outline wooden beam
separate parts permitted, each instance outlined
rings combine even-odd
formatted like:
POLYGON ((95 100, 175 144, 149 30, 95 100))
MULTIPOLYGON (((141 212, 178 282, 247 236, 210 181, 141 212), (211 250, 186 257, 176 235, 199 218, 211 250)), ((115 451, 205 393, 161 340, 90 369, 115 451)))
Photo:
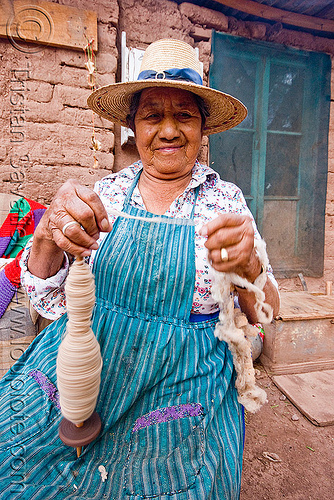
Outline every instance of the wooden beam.
POLYGON ((332 20, 319 18, 317 17, 300 14, 295 13, 261 4, 251 0, 214 0, 218 3, 242 12, 273 21, 279 22, 290 25, 330 33, 334 32, 334 21, 332 20))
POLYGON ((35 44, 69 48, 78 50, 82 50, 87 43, 86 36, 90 39, 94 39, 93 49, 97 51, 97 17, 96 12, 66 6, 44 0, 0 0, 0 37, 9 39, 13 46, 20 50, 25 51, 25 42, 31 42, 35 44))

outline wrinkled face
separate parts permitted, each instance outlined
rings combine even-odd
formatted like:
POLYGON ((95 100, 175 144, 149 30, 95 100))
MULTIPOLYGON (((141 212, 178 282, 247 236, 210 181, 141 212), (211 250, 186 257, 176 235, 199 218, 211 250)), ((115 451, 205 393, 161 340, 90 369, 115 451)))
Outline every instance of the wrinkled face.
POLYGON ((176 179, 190 173, 195 162, 201 144, 202 134, 202 126, 201 115, 194 97, 192 93, 181 89, 167 88, 159 88, 143 89, 135 119, 135 130, 136 144, 146 173, 160 179, 176 179))

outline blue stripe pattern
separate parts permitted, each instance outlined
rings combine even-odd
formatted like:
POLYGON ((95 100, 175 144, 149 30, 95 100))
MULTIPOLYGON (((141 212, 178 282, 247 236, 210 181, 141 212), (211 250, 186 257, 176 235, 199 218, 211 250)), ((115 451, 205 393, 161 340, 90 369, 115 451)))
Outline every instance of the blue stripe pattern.
MULTIPOLYGON (((92 327, 100 343, 103 360, 102 382, 97 407, 103 426, 99 439, 84 448, 82 455, 77 460, 75 450, 63 445, 58 436, 58 426, 61 419, 60 411, 35 378, 28 374, 39 369, 51 383, 56 384, 55 366, 57 351, 66 323, 66 315, 51 325, 39 335, 0 383, 1 396, 0 409, 0 499, 18 500, 113 499, 139 500, 157 498, 164 500, 233 500, 239 499, 243 445, 242 409, 237 401, 232 357, 225 343, 213 337, 217 318, 191 323, 190 318, 195 275, 194 226, 184 221, 174 225, 118 218, 112 231, 104 241, 95 260, 96 298, 92 327), (135 425, 150 414, 158 418, 133 432, 135 425), (108 474, 107 480, 102 482, 98 466, 103 464, 108 474), (158 412, 173 414, 175 418, 160 418, 158 412)), ((152 216, 130 205, 131 189, 124 209, 132 215, 152 216)))

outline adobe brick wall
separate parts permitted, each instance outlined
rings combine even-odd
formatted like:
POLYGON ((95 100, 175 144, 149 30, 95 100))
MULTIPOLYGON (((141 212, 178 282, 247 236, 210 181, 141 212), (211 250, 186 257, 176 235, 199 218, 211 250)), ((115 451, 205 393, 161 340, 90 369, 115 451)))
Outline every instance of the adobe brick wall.
MULTIPOLYGON (((2 39, 0 43, 2 82, 0 97, 2 111, 0 119, 0 124, 3 135, 0 151, 0 191, 8 193, 12 192, 32 198, 42 203, 49 203, 59 186, 68 178, 75 177, 85 184, 91 186, 97 180, 111 171, 114 163, 114 124, 95 116, 96 136, 102 144, 102 149, 97 154, 99 165, 98 169, 93 169, 93 154, 91 146, 91 130, 92 114, 86 103, 90 90, 87 80, 88 73, 84 65, 85 61, 84 52, 63 48, 41 47, 40 51, 32 53, 25 53, 26 48, 22 45, 22 51, 12 46, 8 40, 2 39)), ((97 56, 98 79, 100 86, 115 81, 118 57, 116 41, 119 12, 117 0, 68 0, 61 3, 71 6, 96 11, 98 15, 98 36, 99 50, 97 56)))
MULTIPOLYGON (((138 158, 135 146, 131 145, 120 146, 120 127, 95 116, 96 134, 102 145, 102 150, 98 153, 99 169, 92 169, 93 155, 90 147, 91 127, 91 113, 85 104, 89 92, 83 52, 66 49, 43 47, 39 53, 25 54, 12 47, 7 40, 0 40, 1 65, 5 75, 0 91, 1 108, 0 125, 4 132, 0 150, 0 192, 15 192, 35 199, 43 203, 48 203, 59 186, 68 178, 75 177, 86 185, 93 186, 94 182, 112 170, 117 171, 138 158), (14 92, 13 72, 18 69, 29 70, 29 75, 22 84, 21 92, 14 92), (22 143, 11 143, 10 123, 11 115, 13 125, 22 125, 24 139, 22 143)), ((145 0, 61 0, 62 4, 96 11, 98 16, 98 36, 99 50, 97 56, 98 86, 120 80, 120 46, 121 32, 126 31, 128 46, 143 48, 155 40, 164 37, 171 37, 183 40, 198 48, 204 67, 204 79, 207 83, 209 71, 212 29, 253 39, 269 41, 307 50, 321 51, 334 55, 334 40, 297 31, 284 29, 280 23, 273 25, 266 23, 240 21, 209 9, 188 3, 178 4, 169 0, 156 0, 152 2, 145 0)), ((323 277, 318 279, 305 278, 309 289, 324 292, 326 281, 334 281, 334 104, 332 100, 329 143, 329 166, 326 214, 325 268, 323 277)), ((301 289, 301 284, 298 279, 280 280, 281 289, 301 289)), ((208 142, 205 137, 201 153, 201 161, 208 161, 208 142)), ((334 94, 334 76, 332 82, 332 97, 334 94)))

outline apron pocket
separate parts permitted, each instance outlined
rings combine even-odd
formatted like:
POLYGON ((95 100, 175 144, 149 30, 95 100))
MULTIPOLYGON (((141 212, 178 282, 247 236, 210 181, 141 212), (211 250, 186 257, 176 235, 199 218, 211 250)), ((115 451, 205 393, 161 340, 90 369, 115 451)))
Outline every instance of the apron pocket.
POLYGON ((60 421, 61 415, 58 398, 58 392, 56 387, 49 379, 46 375, 38 370, 33 370, 27 374, 25 373, 19 375, 11 380, 8 390, 1 401, 0 410, 2 417, 2 427, 0 433, 0 451, 8 450, 17 445, 25 445, 35 440, 37 436, 46 435, 54 425, 54 435, 58 437, 58 427, 55 421, 60 421))
POLYGON ((185 404, 156 410, 136 420, 132 430, 125 469, 124 488, 127 495, 136 495, 142 498, 151 498, 156 496, 177 494, 188 490, 194 483, 203 463, 204 446, 203 409, 200 404, 185 404))

